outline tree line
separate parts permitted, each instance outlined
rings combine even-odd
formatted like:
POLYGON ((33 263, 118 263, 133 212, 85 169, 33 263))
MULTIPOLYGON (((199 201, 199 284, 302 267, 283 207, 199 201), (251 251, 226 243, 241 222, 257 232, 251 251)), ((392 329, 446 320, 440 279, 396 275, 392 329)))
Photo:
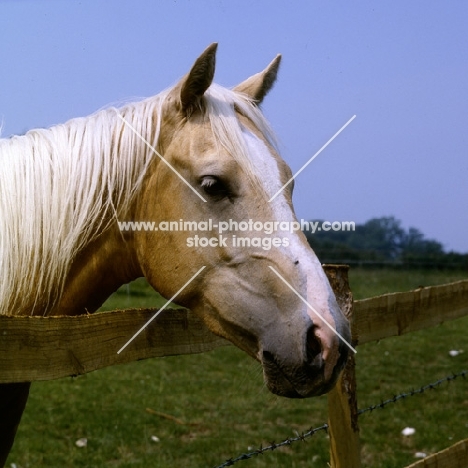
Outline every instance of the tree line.
POLYGON ((401 226, 401 222, 394 217, 372 218, 363 224, 356 224, 354 231, 328 231, 304 232, 309 243, 322 263, 345 263, 350 265, 415 268, 455 269, 468 270, 468 253, 463 254, 451 251, 447 252, 440 242, 430 239, 426 239, 421 231, 413 227, 406 230, 401 226))

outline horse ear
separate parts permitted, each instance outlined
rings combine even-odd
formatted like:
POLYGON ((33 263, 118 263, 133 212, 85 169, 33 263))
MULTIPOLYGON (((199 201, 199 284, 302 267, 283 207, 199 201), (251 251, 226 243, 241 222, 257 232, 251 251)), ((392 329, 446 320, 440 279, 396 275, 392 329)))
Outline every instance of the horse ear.
POLYGON ((255 100, 257 104, 261 103, 266 95, 270 90, 272 88, 277 76, 278 71, 281 60, 281 56, 279 53, 275 58, 263 71, 252 76, 235 87, 234 91, 243 93, 255 100))
POLYGON ((188 115, 198 106, 203 95, 211 84, 214 76, 215 68, 215 57, 218 44, 217 43, 213 43, 205 50, 195 62, 187 76, 183 80, 181 85, 180 98, 182 108, 188 115))

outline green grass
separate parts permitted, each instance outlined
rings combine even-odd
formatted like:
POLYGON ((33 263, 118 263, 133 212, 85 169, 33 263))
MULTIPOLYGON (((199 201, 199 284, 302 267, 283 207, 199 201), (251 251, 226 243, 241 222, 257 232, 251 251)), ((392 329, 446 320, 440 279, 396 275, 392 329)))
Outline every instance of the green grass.
POLYGON ((143 277, 119 288, 103 305, 99 310, 102 311, 108 311, 117 309, 136 308, 156 308, 161 307, 166 303, 166 299, 153 290, 143 277))
MULTIPOLYGON (((14 462, 19 467, 212 467, 253 447, 280 440, 323 423, 327 420, 326 397, 303 400, 289 400, 273 396, 264 387, 260 366, 234 347, 225 347, 205 354, 148 360, 101 370, 81 377, 35 383, 7 466, 14 462), (89 441, 86 448, 76 448, 75 441, 84 436, 89 441), (154 411, 176 417, 177 421, 156 415, 154 411), (153 442, 151 436, 157 436, 160 442, 153 442)), ((468 436, 468 402, 467 381, 456 381, 424 395, 417 396, 360 418, 363 467, 394 468, 410 465, 417 450, 429 453, 440 450, 468 436), (405 426, 415 427, 416 435, 405 439, 400 433, 405 426)), ((468 345, 468 317, 428 330, 359 347, 357 357, 358 405, 365 407, 402 391, 417 387, 467 367, 468 345), (465 353, 450 358, 449 349, 464 349, 465 353)), ((413 271, 350 270, 350 283, 356 299, 393 291, 407 290, 423 285, 440 284, 468 277, 466 273, 413 271)), ((247 467, 326 467, 329 459, 327 435, 322 431, 304 443, 298 443, 238 464, 247 467)), ((162 300, 141 280, 119 290, 103 308, 158 306, 162 300)))
POLYGON ((422 286, 426 287, 441 284, 452 282, 464 279, 468 279, 468 272, 450 271, 427 270, 370 269, 366 268, 352 268, 349 273, 350 287, 353 293, 354 299, 363 299, 377 295, 416 289, 422 286))

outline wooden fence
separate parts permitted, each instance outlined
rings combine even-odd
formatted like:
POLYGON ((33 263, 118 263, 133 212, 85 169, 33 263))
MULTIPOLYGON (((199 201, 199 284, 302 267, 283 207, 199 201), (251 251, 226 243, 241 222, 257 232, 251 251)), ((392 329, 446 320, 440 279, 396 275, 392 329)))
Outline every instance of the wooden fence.
MULTIPOLYGON (((347 267, 327 267, 326 270, 340 306, 351 322, 353 345, 359 345, 428 328, 468 315, 468 279, 444 285, 422 288, 407 292, 388 294, 353 302, 347 279, 347 267)), ((330 436, 330 455, 332 468, 361 468, 360 449, 354 356, 350 356, 346 366, 336 386, 328 395, 329 430, 330 436)), ((464 440, 443 451, 421 460, 407 468, 468 468, 468 440, 464 440)))
MULTIPOLYGON (((155 309, 146 309, 115 311, 75 317, 22 317, 0 316, 0 383, 46 380, 82 374, 113 365, 154 357, 205 352, 230 343, 214 336, 194 314, 188 310, 180 308, 161 315, 132 342, 121 354, 116 354, 131 335, 147 322, 155 313, 155 309)), ((325 269, 342 309, 351 321, 353 345, 358 345, 431 327, 453 319, 468 315, 468 280, 401 293, 388 294, 353 302, 347 279, 348 266, 326 265, 325 269)), ((331 467, 336 468, 360 468, 360 456, 354 357, 350 356, 346 367, 336 387, 328 394, 331 467)), ((468 442, 464 440, 444 451, 420 461, 407 468, 468 468, 468 442)))

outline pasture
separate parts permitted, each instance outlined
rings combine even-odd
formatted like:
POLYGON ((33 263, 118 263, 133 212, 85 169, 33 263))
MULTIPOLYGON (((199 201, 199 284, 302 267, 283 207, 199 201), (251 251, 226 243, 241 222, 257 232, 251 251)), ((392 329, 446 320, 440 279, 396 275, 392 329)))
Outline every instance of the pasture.
MULTIPOLYGON (((211 467, 252 448, 280 440, 327 421, 325 397, 291 401, 273 395, 264 387, 260 365, 235 347, 223 347, 209 353, 149 360, 106 369, 79 377, 34 384, 7 466, 26 467, 98 466, 121 467, 211 467), (76 440, 87 438, 86 447, 77 447, 76 440)), ((363 415, 360 419, 363 466, 389 468, 405 466, 414 461, 415 452, 434 453, 467 436, 468 424, 468 404, 466 382, 457 381, 370 414, 363 415), (400 433, 406 426, 415 427, 416 433, 409 438, 400 433)), ((359 347, 357 357, 358 406, 362 408, 467 367, 468 345, 468 318, 420 332, 359 347), (453 357, 448 354, 451 349, 466 351, 453 357)), ((413 271, 350 269, 350 285, 356 299, 464 279, 468 276, 466 272, 413 271)), ((329 456, 327 435, 322 432, 305 441, 238 464, 247 467, 326 467, 329 456)), ((105 309, 156 306, 164 303, 142 279, 123 287, 104 304, 105 309)))

